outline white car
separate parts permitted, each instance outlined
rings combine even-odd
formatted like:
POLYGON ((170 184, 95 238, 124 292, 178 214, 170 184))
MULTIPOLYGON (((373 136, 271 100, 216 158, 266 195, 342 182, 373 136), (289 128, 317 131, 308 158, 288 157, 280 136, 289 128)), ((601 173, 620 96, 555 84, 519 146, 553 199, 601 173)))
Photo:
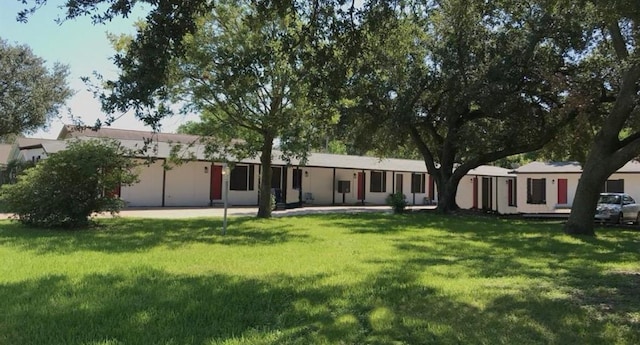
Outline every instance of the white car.
POLYGON ((640 204, 637 204, 633 198, 627 194, 623 193, 601 193, 597 205, 595 219, 599 221, 605 221, 617 224, 628 222, 633 222, 640 225, 640 204))

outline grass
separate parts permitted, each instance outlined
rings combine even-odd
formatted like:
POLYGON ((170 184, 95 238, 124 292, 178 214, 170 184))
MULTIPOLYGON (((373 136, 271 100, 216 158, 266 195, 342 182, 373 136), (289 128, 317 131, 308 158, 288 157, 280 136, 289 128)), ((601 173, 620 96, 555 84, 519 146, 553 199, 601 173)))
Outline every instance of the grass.
POLYGON ((314 215, 263 220, 232 217, 227 236, 220 236, 221 219, 162 220, 158 219, 126 219, 104 220, 98 229, 70 232, 27 229, 5 220, 0 223, 0 345, 9 344, 625 344, 640 344, 640 232, 608 228, 599 230, 597 239, 563 236, 560 223, 464 216, 446 218, 432 214, 389 215, 383 214, 314 215))

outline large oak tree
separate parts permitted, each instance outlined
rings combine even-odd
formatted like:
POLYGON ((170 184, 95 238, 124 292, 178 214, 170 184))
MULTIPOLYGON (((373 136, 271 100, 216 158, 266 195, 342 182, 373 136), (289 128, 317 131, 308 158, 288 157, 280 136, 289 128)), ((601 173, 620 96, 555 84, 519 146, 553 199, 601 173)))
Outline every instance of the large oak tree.
POLYGON ((344 121, 348 122, 356 141, 374 147, 383 155, 392 155, 396 148, 409 142, 420 152, 430 175, 434 177, 438 190, 438 211, 445 212, 457 209, 455 198, 459 181, 468 171, 481 165, 515 154, 539 149, 553 137, 556 131, 572 119, 576 114, 564 108, 564 94, 569 81, 567 51, 583 42, 572 39, 571 21, 561 25, 563 17, 571 15, 572 8, 541 1, 368 1, 357 18, 352 21, 354 28, 343 45, 352 70, 347 81, 344 121))
POLYGON ((565 226, 565 233, 594 235, 594 217, 598 195, 607 178, 625 164, 640 155, 640 53, 640 2, 612 2, 605 5, 599 2, 585 1, 581 4, 591 11, 592 28, 586 32, 590 43, 589 49, 584 52, 582 58, 582 82, 579 88, 572 90, 572 97, 581 109, 590 126, 576 132, 589 139, 575 145, 584 151, 583 171, 576 192, 569 220, 565 226))

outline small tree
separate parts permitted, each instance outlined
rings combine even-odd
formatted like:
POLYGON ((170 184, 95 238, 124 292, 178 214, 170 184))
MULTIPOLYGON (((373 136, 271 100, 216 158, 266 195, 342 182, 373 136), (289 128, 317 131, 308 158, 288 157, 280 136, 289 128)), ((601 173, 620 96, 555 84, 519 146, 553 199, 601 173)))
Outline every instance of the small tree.
POLYGON ((30 48, 24 45, 12 46, 0 37, 0 138, 21 133, 34 131, 48 124, 51 119, 58 115, 65 102, 73 93, 67 86, 68 67, 57 63, 53 64, 53 68, 49 71, 44 60, 34 55, 30 48))
POLYGON ((105 212, 118 213, 124 204, 114 192, 121 185, 129 185, 137 181, 137 175, 133 172, 134 162, 125 156, 122 147, 116 141, 90 140, 70 142, 66 150, 53 154, 33 168, 25 170, 24 174, 19 176, 15 184, 3 185, 0 189, 0 204, 5 212, 14 213, 19 221, 26 225, 42 227, 57 227, 74 228, 88 225, 91 215, 96 212, 105 212))

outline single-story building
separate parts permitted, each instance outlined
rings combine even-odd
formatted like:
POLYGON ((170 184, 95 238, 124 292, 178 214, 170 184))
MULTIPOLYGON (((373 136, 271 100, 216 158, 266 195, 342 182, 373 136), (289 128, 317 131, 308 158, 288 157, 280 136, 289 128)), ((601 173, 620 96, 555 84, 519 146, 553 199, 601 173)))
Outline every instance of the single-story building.
MULTIPOLYGON (((103 128, 97 131, 65 126, 56 140, 30 139, 17 141, 15 156, 25 160, 37 161, 66 147, 66 140, 73 139, 108 138, 118 140, 124 147, 141 150, 150 141, 147 150, 135 156, 140 160, 139 173, 139 183, 120 188, 120 196, 129 206, 140 207, 185 206, 205 206, 223 203, 223 163, 210 161, 198 136, 103 128), (184 164, 170 165, 172 150, 179 144, 183 145, 180 151, 182 155, 190 158, 184 164)), ((402 192, 410 205, 435 204, 439 198, 433 178, 428 175, 424 162, 419 160, 393 159, 321 153, 311 153, 304 165, 299 161, 285 162, 275 150, 272 165, 272 188, 280 203, 324 205, 360 204, 365 205, 382 205, 389 194, 402 192)), ((489 166, 482 166, 473 170, 461 181, 456 199, 462 208, 480 208, 505 213, 518 212, 510 198, 514 178, 507 169, 489 166)), ((258 205, 258 189, 261 166, 257 157, 235 162, 230 173, 228 201, 232 205, 258 205)))
MULTIPOLYGON (((570 209, 573 203, 577 187, 582 171, 580 164, 576 162, 533 162, 515 169, 514 172, 517 177, 517 188, 518 212, 527 214, 540 213, 553 213, 563 209, 570 209)), ((602 192, 625 192, 640 202, 640 163, 636 161, 630 161, 613 174, 609 178, 601 188, 602 192)))

